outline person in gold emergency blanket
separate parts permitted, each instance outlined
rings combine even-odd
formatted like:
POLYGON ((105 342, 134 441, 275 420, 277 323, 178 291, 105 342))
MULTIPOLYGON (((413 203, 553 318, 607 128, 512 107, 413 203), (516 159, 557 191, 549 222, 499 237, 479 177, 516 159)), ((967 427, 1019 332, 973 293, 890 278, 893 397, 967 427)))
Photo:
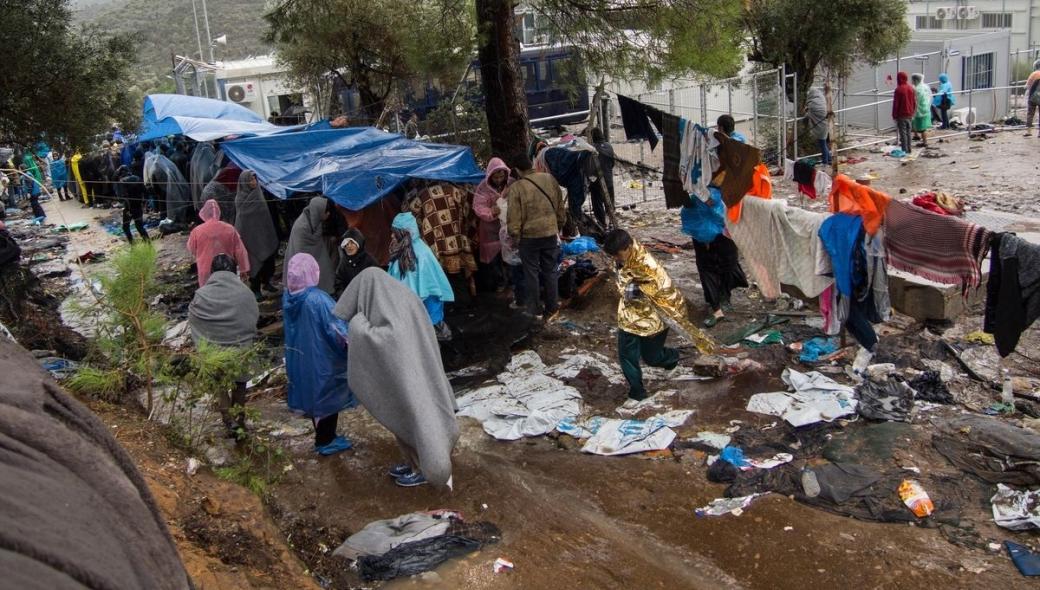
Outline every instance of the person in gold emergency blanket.
POLYGON ((687 317, 685 298, 675 286, 664 268, 636 241, 625 230, 617 229, 605 235, 603 248, 618 264, 617 285, 621 293, 618 309, 618 351, 621 370, 629 384, 629 399, 643 400, 648 396, 643 383, 640 360, 650 366, 672 370, 679 364, 679 350, 664 347, 669 331, 666 321, 675 325, 681 333, 690 338, 701 352, 710 352, 714 345, 687 317))

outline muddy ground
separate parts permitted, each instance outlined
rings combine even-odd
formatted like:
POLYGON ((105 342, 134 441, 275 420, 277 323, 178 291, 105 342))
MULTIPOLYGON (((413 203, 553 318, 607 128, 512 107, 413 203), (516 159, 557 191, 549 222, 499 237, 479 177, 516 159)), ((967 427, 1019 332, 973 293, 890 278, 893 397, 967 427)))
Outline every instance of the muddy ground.
MULTIPOLYGON (((572 588, 659 588, 950 587, 1028 587, 1004 554, 986 549, 987 542, 1011 539, 1030 545, 1034 536, 997 529, 991 522, 988 499, 993 487, 958 471, 930 447, 931 420, 968 409, 981 410, 996 394, 960 375, 951 387, 961 406, 924 411, 900 431, 895 451, 884 459, 893 468, 912 464, 931 477, 946 478, 952 485, 932 491, 933 497, 958 501, 962 527, 977 530, 980 547, 950 544, 936 528, 864 522, 832 514, 775 494, 760 498, 740 515, 698 519, 693 510, 724 494, 725 485, 708 482, 703 454, 684 448, 663 456, 604 457, 582 454, 572 439, 544 437, 508 443, 493 440, 471 418, 460 419, 462 436, 456 449, 455 491, 397 488, 384 470, 399 459, 393 437, 361 408, 343 413, 339 428, 355 442, 355 450, 329 459, 313 454, 310 425, 286 412, 282 388, 267 389, 251 402, 264 416, 258 426, 285 448, 291 465, 262 502, 245 489, 217 479, 206 467, 190 478, 183 471, 189 455, 167 444, 161 429, 122 407, 93 404, 138 462, 157 495, 192 574, 208 588, 365 587, 349 564, 330 554, 347 536, 372 521, 418 510, 446 508, 462 511, 468 520, 493 521, 503 532, 502 542, 441 567, 434 578, 397 580, 385 587, 572 588), (491 563, 500 556, 516 563, 514 572, 495 575, 491 563)), ((866 151, 864 162, 847 167, 854 177, 869 172, 879 177, 874 184, 896 196, 925 189, 950 191, 978 207, 1034 215, 1040 207, 1030 182, 1038 170, 1037 141, 1014 132, 972 141, 961 135, 936 144, 945 156, 903 163, 866 151)), ((460 390, 498 372, 512 353, 532 348, 551 364, 570 346, 614 357, 616 293, 605 281, 543 330, 533 330, 493 296, 449 310, 457 339, 443 350, 448 371, 476 364, 479 375, 453 381, 460 390)), ((695 412, 678 432, 680 441, 701 430, 762 429, 776 420, 743 410, 751 394, 783 389, 779 372, 796 361, 794 352, 777 346, 726 352, 760 362, 763 368, 707 381, 651 382, 650 391, 677 390, 669 405, 695 412)), ((704 314, 691 250, 684 249, 677 216, 658 199, 622 213, 623 223, 649 244, 697 309, 704 314)), ((922 369, 924 360, 944 362, 962 372, 938 340, 943 337, 958 344, 980 321, 977 307, 958 322, 925 326, 900 315, 883 328, 880 359, 922 369)), ((183 317, 192 283, 181 235, 163 239, 161 268, 167 285, 161 304, 174 322, 183 317)), ((585 373, 573 382, 596 413, 608 415, 625 400, 625 389, 585 373)), ((749 290, 736 294, 730 320, 715 329, 721 335, 778 308, 749 290)), ((793 314, 781 329, 788 344, 819 334, 793 314)), ((280 336, 276 300, 264 302, 264 332, 275 346, 280 336)), ((111 247, 113 241, 90 231, 72 237, 77 247, 111 247)), ((837 441, 866 427, 854 422, 831 425, 822 436, 837 441)), ((1016 369, 1021 377, 1040 377, 1035 360, 1017 354, 1016 369)), ((1020 351, 1035 351, 1040 338, 1035 327, 1025 335, 1020 351)), ((821 368, 839 378, 843 362, 821 368)), ((778 195, 794 194, 793 187, 780 183, 778 195)))

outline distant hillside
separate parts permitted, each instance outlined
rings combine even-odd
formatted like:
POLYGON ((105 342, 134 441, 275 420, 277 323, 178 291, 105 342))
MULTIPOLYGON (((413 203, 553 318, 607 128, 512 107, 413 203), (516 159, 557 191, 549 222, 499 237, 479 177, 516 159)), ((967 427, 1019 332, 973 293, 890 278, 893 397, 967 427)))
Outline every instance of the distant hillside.
MULTIPOLYGON (((171 68, 171 54, 198 56, 198 45, 191 0, 72 0, 77 21, 99 24, 108 31, 139 33, 141 40, 139 59, 141 70, 141 86, 153 88, 168 80, 165 76, 171 68)), ((234 59, 267 53, 270 49, 261 41, 266 25, 261 17, 267 0, 207 0, 211 37, 228 36, 228 46, 215 48, 216 59, 234 59)), ((201 10, 201 0, 196 0, 199 12, 199 23, 204 51, 208 58, 208 50, 201 10)))

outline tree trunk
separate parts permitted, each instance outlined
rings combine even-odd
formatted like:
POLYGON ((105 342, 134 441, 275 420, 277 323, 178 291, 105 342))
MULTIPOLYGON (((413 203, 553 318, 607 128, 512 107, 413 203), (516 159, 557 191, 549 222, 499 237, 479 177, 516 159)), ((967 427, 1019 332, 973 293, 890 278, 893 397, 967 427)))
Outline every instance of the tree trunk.
POLYGON ((515 166, 527 156, 529 125, 525 89, 519 61, 520 46, 513 33, 514 0, 476 0, 478 27, 478 53, 485 104, 485 108, 491 140, 492 154, 503 159, 509 166, 515 166))

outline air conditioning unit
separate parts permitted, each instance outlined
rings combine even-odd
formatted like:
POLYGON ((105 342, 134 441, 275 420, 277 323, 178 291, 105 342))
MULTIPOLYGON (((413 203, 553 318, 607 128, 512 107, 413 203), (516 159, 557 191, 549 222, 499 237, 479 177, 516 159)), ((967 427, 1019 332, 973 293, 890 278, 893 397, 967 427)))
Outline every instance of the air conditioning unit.
POLYGON ((958 19, 963 20, 973 20, 979 18, 979 14, 978 10, 976 6, 960 6, 957 10, 957 15, 958 19))
POLYGON ((248 82, 244 82, 227 86, 227 96, 230 101, 241 104, 246 103, 251 103, 255 101, 257 97, 256 83, 248 82))
POLYGON ((950 20, 956 18, 956 7, 941 7, 936 9, 935 16, 935 20, 950 20))

